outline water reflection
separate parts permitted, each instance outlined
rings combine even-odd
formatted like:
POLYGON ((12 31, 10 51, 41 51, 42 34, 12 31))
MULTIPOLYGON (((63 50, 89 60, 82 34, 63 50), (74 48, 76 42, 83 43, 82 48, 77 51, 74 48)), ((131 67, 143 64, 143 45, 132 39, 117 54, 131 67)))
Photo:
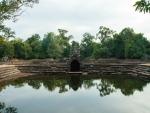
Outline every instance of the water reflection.
POLYGON ((17 108, 10 106, 9 107, 7 106, 6 105, 4 102, 0 102, 0 113, 17 113, 17 108))
POLYGON ((73 89, 75 91, 79 90, 77 89, 81 87, 82 87, 83 81, 80 77, 74 76, 70 77, 70 80, 68 82, 69 87, 73 89))
POLYGON ((99 89, 100 95, 100 96, 104 96, 109 95, 109 94, 114 92, 115 90, 115 89, 111 83, 112 82, 107 81, 109 80, 102 79, 100 83, 98 84, 96 84, 98 91, 99 89))
POLYGON ((47 90, 51 92, 56 90, 56 88, 59 89, 59 93, 64 93, 72 89, 74 91, 78 91, 80 88, 89 89, 93 87, 96 87, 101 97, 109 95, 117 90, 119 90, 123 93, 122 94, 126 96, 133 95, 135 91, 143 91, 143 88, 149 83, 146 81, 135 78, 125 77, 102 77, 92 76, 88 77, 78 76, 33 76, 35 77, 31 77, 21 78, 14 81, 8 82, 0 83, 0 91, 4 90, 8 85, 14 86, 17 88, 22 87, 27 84, 33 88, 38 90, 41 86, 44 86, 47 90))

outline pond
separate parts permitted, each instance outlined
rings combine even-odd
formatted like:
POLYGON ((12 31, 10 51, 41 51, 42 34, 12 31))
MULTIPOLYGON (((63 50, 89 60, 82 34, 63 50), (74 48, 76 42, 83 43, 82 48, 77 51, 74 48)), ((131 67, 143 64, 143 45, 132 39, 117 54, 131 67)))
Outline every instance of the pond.
POLYGON ((115 76, 108 77, 89 76, 83 77, 85 76, 53 76, 34 76, 22 78, 15 80, 7 82, 0 83, 0 113, 4 113, 5 110, 9 113, 150 113, 150 105, 149 103, 150 99, 150 86, 149 82, 141 79, 134 78, 122 76, 123 77, 115 76))

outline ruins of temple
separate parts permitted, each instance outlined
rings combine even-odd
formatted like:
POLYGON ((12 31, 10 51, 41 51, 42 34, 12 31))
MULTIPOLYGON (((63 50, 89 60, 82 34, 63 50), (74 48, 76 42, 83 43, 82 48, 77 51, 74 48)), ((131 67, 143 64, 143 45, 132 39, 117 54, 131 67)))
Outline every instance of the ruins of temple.
POLYGON ((85 75, 83 76, 90 74, 96 74, 100 76, 111 75, 128 75, 136 77, 150 78, 150 65, 145 62, 141 61, 127 60, 110 59, 106 59, 90 60, 92 59, 85 60, 81 60, 80 57, 80 50, 77 45, 70 50, 70 54, 69 59, 60 60, 46 59, 23 60, 12 61, 4 64, 5 65, 0 65, 0 80, 6 79, 10 78, 8 79, 19 77, 33 75, 43 75, 64 74, 76 74, 85 75))

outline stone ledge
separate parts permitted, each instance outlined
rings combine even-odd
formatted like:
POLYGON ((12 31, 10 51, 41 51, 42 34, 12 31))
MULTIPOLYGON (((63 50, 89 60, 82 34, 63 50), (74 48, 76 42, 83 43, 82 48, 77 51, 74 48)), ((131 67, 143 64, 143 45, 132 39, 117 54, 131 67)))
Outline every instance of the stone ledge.
MULTIPOLYGON (((107 63, 87 63, 81 64, 81 71, 83 74, 86 73, 93 74, 91 73, 100 74, 111 74, 115 75, 122 74, 127 74, 135 76, 143 76, 147 78, 150 78, 150 63, 129 62, 129 63, 122 62, 118 63, 112 62, 114 63, 109 62, 107 63)), ((57 63, 59 62, 48 65, 32 64, 28 65, 30 64, 8 65, 0 65, 0 78, 4 78, 2 77, 3 75, 7 76, 5 79, 17 78, 18 77, 23 77, 24 75, 29 76, 35 74, 55 74, 60 73, 65 74, 69 72, 69 65, 66 64, 68 63, 57 63), (12 73, 10 72, 14 70, 15 71, 15 69, 19 71, 17 73, 12 73), (19 72, 20 70, 20 74, 19 72), (8 73, 8 76, 7 75, 8 73)))

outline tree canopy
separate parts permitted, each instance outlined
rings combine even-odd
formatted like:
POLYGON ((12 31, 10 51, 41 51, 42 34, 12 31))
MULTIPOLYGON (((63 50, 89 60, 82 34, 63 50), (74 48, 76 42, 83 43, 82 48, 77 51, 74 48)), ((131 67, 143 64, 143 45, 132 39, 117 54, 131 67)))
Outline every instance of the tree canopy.
MULTIPOLYGON (((71 44, 72 35, 67 35, 68 31, 63 29, 58 29, 58 34, 56 34, 52 32, 45 34, 42 38, 39 34, 35 34, 28 38, 27 40, 23 41, 22 39, 18 38, 12 39, 14 40, 9 40, 9 38, 14 37, 14 32, 9 28, 5 25, 5 21, 10 20, 11 20, 15 22, 17 20, 17 16, 21 15, 23 11, 23 7, 31 7, 35 4, 38 3, 38 0, 1 0, 0 3, 0 58, 6 57, 6 56, 10 58, 29 59, 42 58, 68 58, 71 50, 76 46, 81 49, 81 56, 83 59, 86 58, 121 58, 126 59, 124 58, 137 59, 145 59, 150 58, 150 43, 142 33, 135 33, 133 29, 131 28, 125 28, 119 33, 117 33, 113 30, 104 26, 100 26, 98 31, 95 36, 89 33, 85 33, 81 42, 82 43, 79 43, 74 41, 73 40, 71 44), (99 39, 99 41, 95 40, 99 39)), ((138 11, 146 13, 150 13, 150 1, 148 0, 138 0, 134 5, 138 11)))
POLYGON ((150 13, 150 1, 148 0, 139 0, 141 1, 138 1, 133 5, 137 8, 135 9, 141 12, 148 13, 150 13))
POLYGON ((1 0, 0 3, 0 36, 3 36, 9 38, 9 37, 13 37, 14 33, 15 32, 11 31, 11 29, 6 26, 5 26, 4 22, 8 20, 13 20, 15 22, 17 20, 17 16, 21 15, 23 11, 23 7, 31 7, 34 5, 32 4, 38 3, 38 0, 1 0))
POLYGON ((99 37, 95 36, 89 33, 85 33, 83 34, 83 38, 80 43, 72 40, 73 36, 72 35, 68 35, 68 31, 63 29, 58 29, 58 33, 51 32, 47 33, 42 37, 38 34, 35 34, 28 38, 24 41, 20 38, 16 38, 12 40, 8 40, 7 38, 1 37, 0 40, 0 58, 6 57, 10 58, 27 59, 39 59, 52 58, 54 59, 69 58, 70 55, 72 50, 77 49, 75 48, 80 49, 80 54, 82 59, 92 58, 96 59, 103 58, 109 58, 130 59, 150 59, 150 41, 141 33, 135 33, 133 29, 131 28, 124 28, 120 33, 114 32, 109 28, 103 26, 99 27, 104 29, 99 29, 97 33, 99 37))

